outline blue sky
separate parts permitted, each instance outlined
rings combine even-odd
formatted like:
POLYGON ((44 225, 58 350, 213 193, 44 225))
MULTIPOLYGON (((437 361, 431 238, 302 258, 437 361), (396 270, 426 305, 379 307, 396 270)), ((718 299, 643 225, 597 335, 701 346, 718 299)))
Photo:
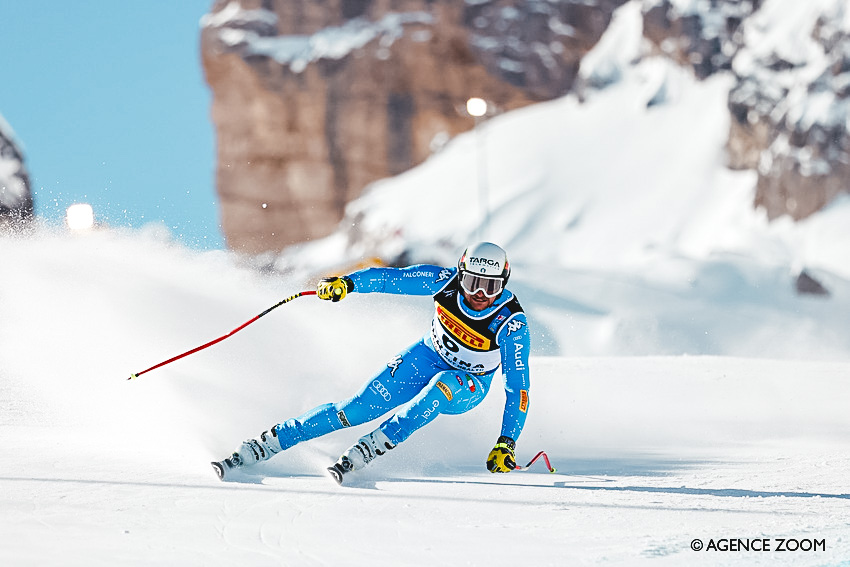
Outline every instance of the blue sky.
POLYGON ((56 225, 63 222, 66 207, 77 202, 90 202, 99 221, 116 227, 137 227, 159 221, 169 228, 175 238, 197 249, 223 248, 214 184, 215 146, 210 114, 211 94, 202 76, 199 21, 212 5, 214 0, 74 0, 0 0, 0 78, 0 113, 12 127, 22 145, 33 188, 37 215, 56 225))

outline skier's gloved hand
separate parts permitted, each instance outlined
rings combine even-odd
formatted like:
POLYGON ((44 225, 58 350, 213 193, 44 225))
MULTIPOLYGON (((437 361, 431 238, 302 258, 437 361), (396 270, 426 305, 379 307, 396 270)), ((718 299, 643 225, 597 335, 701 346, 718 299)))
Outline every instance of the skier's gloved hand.
POLYGON ((495 446, 489 455, 486 464, 489 471, 493 473, 504 473, 512 471, 516 468, 515 455, 515 441, 509 437, 500 435, 495 446))
POLYGON ((333 302, 337 302, 343 299, 349 292, 353 291, 354 285, 351 279, 346 276, 340 277, 328 277, 324 278, 318 283, 317 290, 317 295, 320 299, 329 300, 333 302))

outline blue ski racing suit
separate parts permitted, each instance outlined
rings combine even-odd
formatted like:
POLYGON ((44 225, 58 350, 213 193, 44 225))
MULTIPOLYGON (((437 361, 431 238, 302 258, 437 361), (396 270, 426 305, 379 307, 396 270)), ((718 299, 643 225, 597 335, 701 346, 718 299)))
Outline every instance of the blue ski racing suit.
POLYGON ((431 422, 440 414, 462 414, 476 407, 487 394, 496 371, 501 364, 506 395, 501 434, 515 441, 522 431, 529 407, 529 359, 530 341, 526 317, 514 294, 505 289, 491 306, 481 311, 475 311, 468 306, 459 290, 457 269, 428 265, 415 265, 403 268, 369 268, 349 274, 354 293, 385 293, 405 295, 430 295, 434 297, 435 309, 430 331, 420 340, 396 355, 353 396, 340 402, 324 404, 273 427, 282 450, 340 429, 366 423, 396 409, 379 427, 394 446, 404 441, 415 431, 431 422))

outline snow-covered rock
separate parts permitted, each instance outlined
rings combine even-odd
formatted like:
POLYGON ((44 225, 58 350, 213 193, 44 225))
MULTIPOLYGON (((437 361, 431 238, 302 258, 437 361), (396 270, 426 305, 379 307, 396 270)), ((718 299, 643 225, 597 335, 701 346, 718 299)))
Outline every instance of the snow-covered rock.
POLYGON ((16 230, 32 219, 33 213, 33 201, 30 188, 29 175, 25 166, 22 152, 12 129, 0 115, 0 230, 16 230))
POLYGON ((280 249, 291 243, 321 237, 333 231, 342 216, 345 204, 360 195, 369 183, 407 171, 423 161, 453 136, 472 128, 476 121, 464 109, 469 97, 486 97, 492 108, 502 112, 561 96, 570 91, 581 59, 602 35, 615 8, 626 0, 493 1, 415 0, 403 3, 367 2, 326 3, 309 0, 258 3, 245 0, 220 0, 201 22, 204 69, 213 93, 213 117, 217 138, 217 181, 223 232, 230 248, 251 253, 280 249))

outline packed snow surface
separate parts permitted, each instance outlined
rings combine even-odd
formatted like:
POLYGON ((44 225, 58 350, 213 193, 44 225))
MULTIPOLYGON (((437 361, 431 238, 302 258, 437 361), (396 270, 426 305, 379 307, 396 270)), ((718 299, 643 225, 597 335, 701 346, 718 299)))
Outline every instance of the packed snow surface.
MULTIPOLYGON (((395 353, 426 331, 432 307, 428 298, 355 294, 335 305, 308 296, 288 303, 217 345, 129 381, 128 375, 216 338, 308 284, 283 277, 261 274, 224 252, 194 252, 173 245, 156 232, 124 233, 107 230, 83 235, 40 233, 24 239, 1 241, 0 263, 16 268, 4 273, 0 411, 0 544, 2 565, 441 565, 490 565, 495 555, 507 563, 543 565, 845 565, 850 553, 848 501, 850 422, 846 407, 848 360, 780 359, 737 356, 532 356, 532 410, 517 449, 520 465, 543 449, 558 472, 548 473, 542 459, 527 470, 495 476, 483 463, 498 434, 503 396, 496 387, 482 405, 464 416, 444 416, 362 472, 350 486, 339 487, 323 472, 349 445, 378 422, 303 444, 256 468, 257 475, 221 484, 208 462, 225 457, 242 440, 319 403, 345 398, 395 353), (769 551, 715 551, 743 542, 769 551), (779 553, 780 540, 793 540, 800 550, 779 553)), ((554 322, 577 308, 522 286, 529 308, 545 307, 554 322)), ((645 287, 645 303, 669 300, 645 287)), ((818 340, 799 335, 798 350, 818 340)), ((779 333, 768 318, 764 333, 779 333)), ((639 277, 622 284, 642 287, 639 277)))

